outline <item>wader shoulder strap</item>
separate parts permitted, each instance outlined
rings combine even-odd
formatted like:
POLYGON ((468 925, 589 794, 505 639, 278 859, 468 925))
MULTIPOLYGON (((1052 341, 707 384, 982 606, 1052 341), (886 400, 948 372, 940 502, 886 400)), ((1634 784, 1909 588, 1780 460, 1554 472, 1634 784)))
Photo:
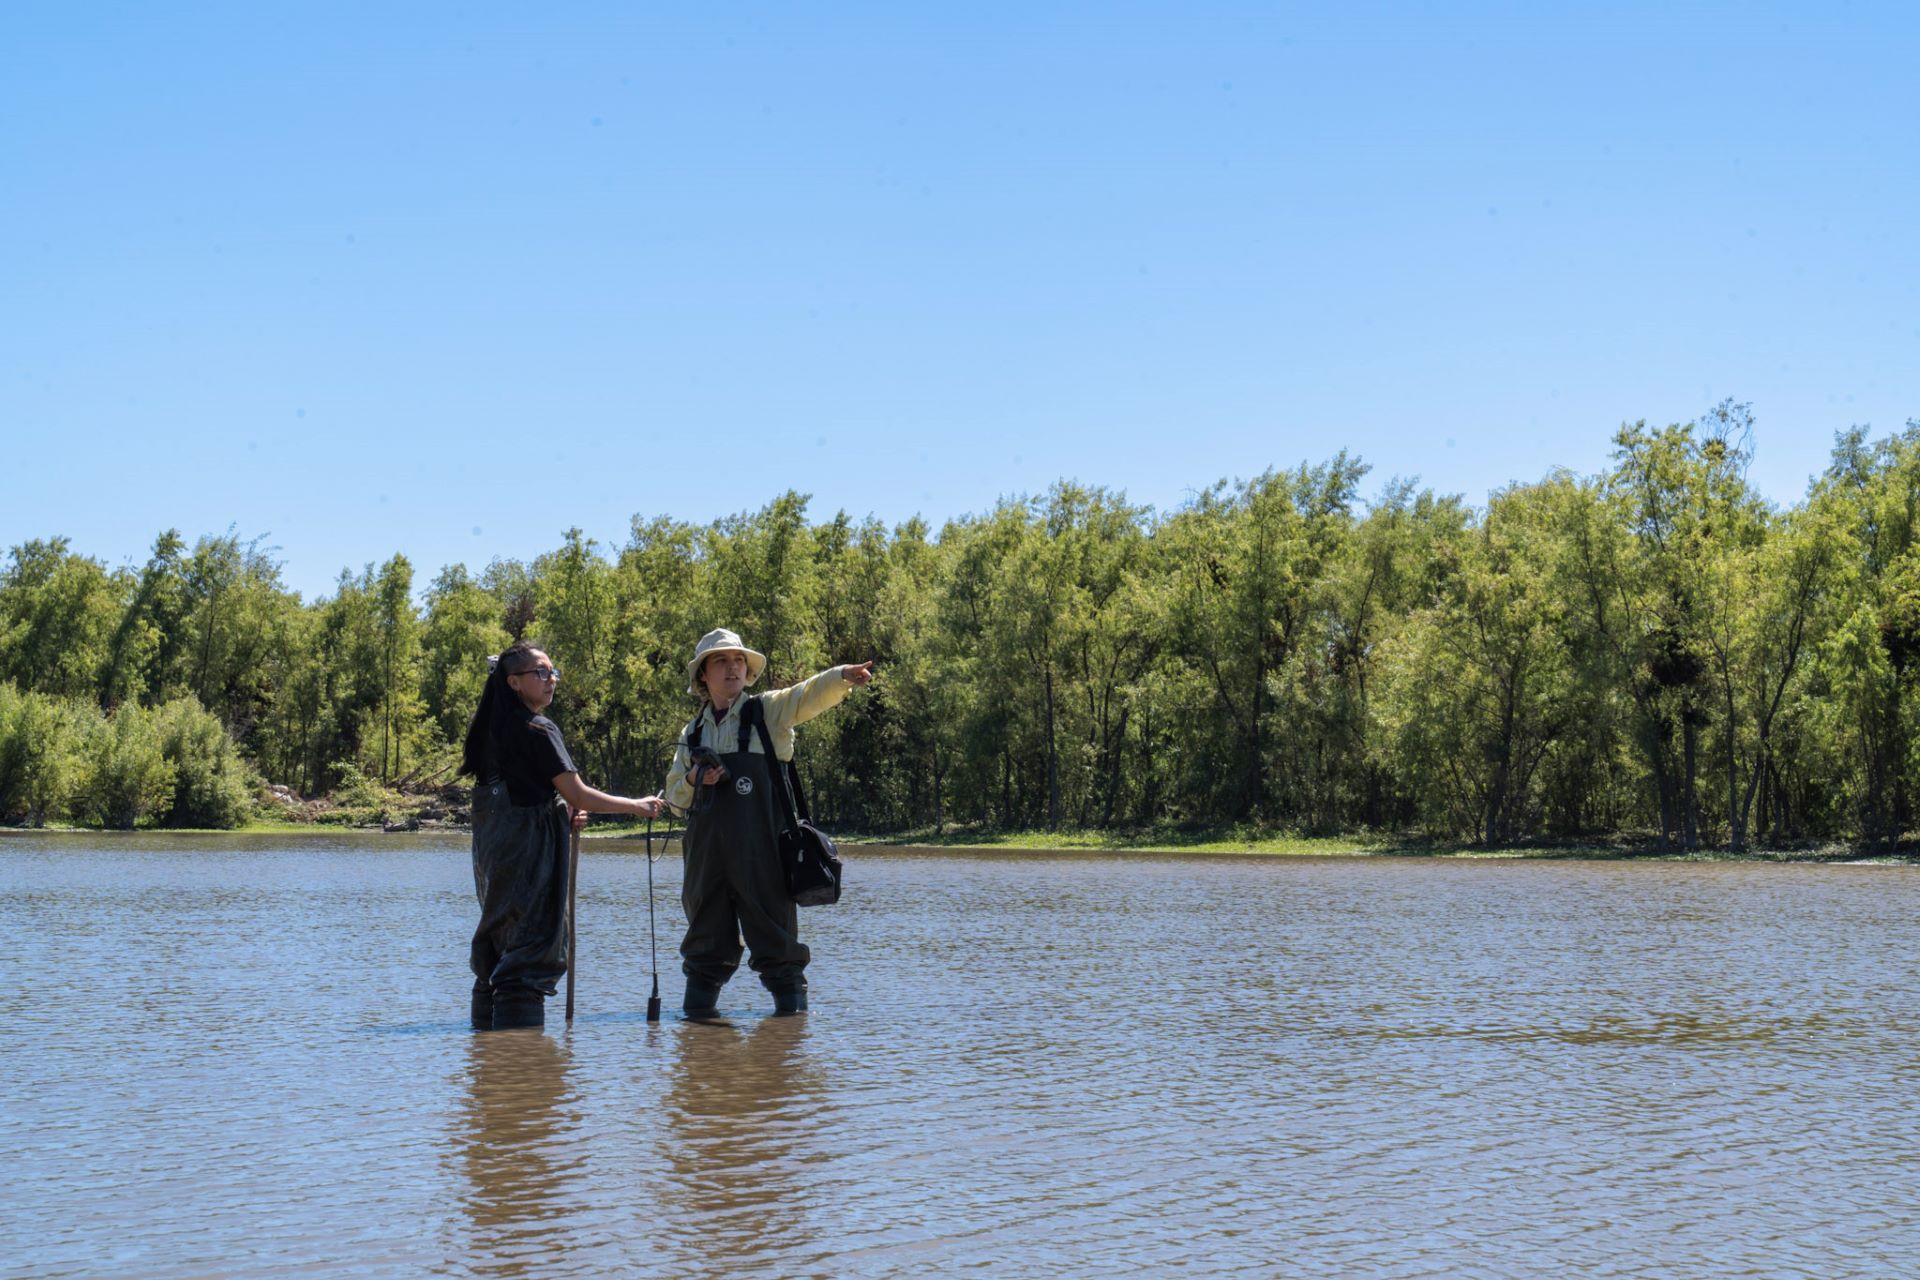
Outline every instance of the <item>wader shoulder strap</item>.
POLYGON ((788 824, 791 828, 796 823, 796 808, 798 818, 810 821, 811 814, 795 763, 791 760, 781 762, 776 754, 764 718, 764 711, 759 698, 755 696, 748 699, 748 704, 742 711, 743 721, 751 721, 759 737, 763 750, 770 762, 770 769, 780 777, 788 824))
POLYGON ((700 749, 706 715, 706 709, 704 705, 683 737, 681 745, 687 750, 689 759, 687 779, 693 790, 693 797, 688 810, 689 815, 708 813, 712 809, 713 797, 711 791, 701 779, 705 773, 694 760, 700 749))

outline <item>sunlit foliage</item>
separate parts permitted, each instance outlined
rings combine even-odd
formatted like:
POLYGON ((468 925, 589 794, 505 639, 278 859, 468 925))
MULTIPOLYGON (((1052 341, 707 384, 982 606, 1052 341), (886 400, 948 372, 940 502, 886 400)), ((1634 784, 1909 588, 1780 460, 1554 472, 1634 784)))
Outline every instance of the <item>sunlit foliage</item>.
POLYGON ((552 711, 591 781, 631 793, 657 786, 690 711, 684 664, 699 634, 725 625, 768 655, 768 686, 792 683, 831 663, 877 659, 876 684, 802 733, 802 764, 821 816, 848 829, 1238 827, 1307 832, 1400 831, 1494 844, 1630 835, 1673 849, 1841 840, 1886 846, 1913 824, 1920 765, 1920 422, 1883 441, 1846 431, 1805 502, 1782 511, 1746 483, 1754 433, 1747 407, 1727 401, 1691 424, 1622 426, 1607 471, 1510 485, 1478 507, 1398 479, 1363 493, 1368 467, 1347 455, 1211 485, 1175 510, 1156 513, 1111 490, 1069 482, 934 527, 815 515, 797 492, 700 527, 641 513, 619 547, 567 530, 553 549, 517 548, 476 573, 451 565, 421 588, 405 555, 341 575, 333 592, 310 603, 284 588, 272 550, 228 532, 192 543, 165 530, 139 568, 108 569, 55 536, 14 546, 0 576, 0 820, 227 826, 262 778, 310 795, 349 786, 382 794, 447 783, 491 653, 520 637, 544 644, 564 673, 552 711))

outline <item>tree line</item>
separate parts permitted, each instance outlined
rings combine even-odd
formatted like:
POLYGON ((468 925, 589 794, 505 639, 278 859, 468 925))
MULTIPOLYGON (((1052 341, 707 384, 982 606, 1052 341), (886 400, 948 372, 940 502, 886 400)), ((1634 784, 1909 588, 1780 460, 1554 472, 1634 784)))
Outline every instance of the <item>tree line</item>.
POLYGON ((1691 423, 1620 428, 1607 471, 1509 485, 1478 507, 1397 481, 1363 504, 1364 464, 1348 456, 1212 486, 1168 514, 1129 503, 1122 492, 1070 482, 946 523, 812 520, 799 493, 703 526, 636 515, 625 545, 603 548, 574 529, 539 557, 444 569, 421 589, 404 554, 341 576, 331 595, 308 603, 284 587, 270 549, 231 532, 194 543, 164 532, 141 567, 108 568, 55 537, 15 546, 0 582, 0 819, 225 822, 233 807, 180 794, 271 780, 310 795, 366 780, 413 788, 447 782, 490 655, 520 637, 542 642, 564 673, 553 710, 586 776, 617 791, 657 787, 690 709, 683 666, 698 635, 728 625, 765 653, 776 685, 844 660, 879 659, 874 688, 803 733, 803 765, 825 820, 850 830, 1194 826, 1420 834, 1489 844, 1639 835, 1675 849, 1832 840, 1891 847, 1910 824, 1920 758, 1920 421, 1882 440, 1847 430, 1801 503, 1780 510, 1748 485, 1753 419, 1732 401, 1691 423), (115 740, 150 739, 155 777, 110 804, 115 740))

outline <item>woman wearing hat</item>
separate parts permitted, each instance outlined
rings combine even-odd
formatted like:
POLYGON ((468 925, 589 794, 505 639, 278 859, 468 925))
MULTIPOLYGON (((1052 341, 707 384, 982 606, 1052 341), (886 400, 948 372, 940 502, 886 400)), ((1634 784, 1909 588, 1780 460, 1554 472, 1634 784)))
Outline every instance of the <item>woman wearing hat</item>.
POLYGON ((766 657, 744 646, 738 634, 721 628, 701 638, 688 665, 689 692, 704 703, 680 738, 663 794, 668 805, 687 813, 683 902, 689 923, 681 949, 686 980, 685 1013, 696 1017, 714 1014, 720 990, 738 968, 744 939, 751 967, 775 1000, 776 1013, 797 1013, 807 1008, 805 969, 810 952, 797 938, 797 909, 787 895, 778 860, 777 764, 766 757, 755 721, 763 721, 777 760, 792 759, 795 727, 841 703, 851 690, 872 680, 872 662, 833 667, 790 687, 751 697, 743 693, 764 674, 766 657), (702 753, 703 765, 694 768, 695 752, 702 753))

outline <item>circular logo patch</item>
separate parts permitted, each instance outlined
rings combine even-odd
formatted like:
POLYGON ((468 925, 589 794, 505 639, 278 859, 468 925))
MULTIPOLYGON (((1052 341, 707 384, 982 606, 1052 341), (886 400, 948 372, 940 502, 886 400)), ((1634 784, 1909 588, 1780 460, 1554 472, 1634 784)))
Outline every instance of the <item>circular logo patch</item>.
POLYGON ((734 788, 737 794, 742 796, 749 795, 753 790, 754 784, 751 777, 742 776, 735 779, 734 788))

